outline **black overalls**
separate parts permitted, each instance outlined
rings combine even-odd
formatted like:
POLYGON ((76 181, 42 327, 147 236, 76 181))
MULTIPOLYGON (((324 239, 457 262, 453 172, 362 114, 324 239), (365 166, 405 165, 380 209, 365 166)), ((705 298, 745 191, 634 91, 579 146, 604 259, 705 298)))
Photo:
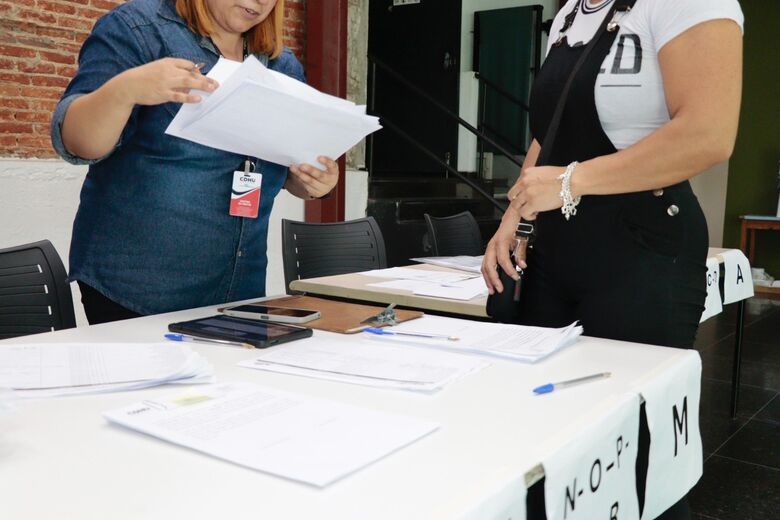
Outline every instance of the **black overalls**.
MULTIPOLYGON (((583 197, 575 215, 567 222, 559 210, 540 213, 537 219, 537 239, 528 254, 528 266, 521 302, 521 324, 560 327, 580 319, 586 335, 660 345, 691 348, 694 341, 706 294, 706 261, 708 242, 706 223, 701 209, 689 183, 685 182, 659 190, 617 195, 583 197)), ((572 85, 548 164, 562 166, 617 152, 600 124, 593 89, 599 70, 619 31, 604 33, 579 71, 572 85)), ((549 123, 566 80, 585 46, 569 47, 565 39, 561 44, 552 47, 532 87, 530 121, 532 134, 543 145, 549 123)))

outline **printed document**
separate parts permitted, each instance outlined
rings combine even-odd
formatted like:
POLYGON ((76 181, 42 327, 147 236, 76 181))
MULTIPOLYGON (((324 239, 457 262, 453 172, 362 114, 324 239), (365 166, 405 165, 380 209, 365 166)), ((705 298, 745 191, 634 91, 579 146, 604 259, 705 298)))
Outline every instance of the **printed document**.
POLYGON ((243 367, 362 385, 425 392, 435 392, 452 382, 470 373, 486 367, 489 363, 472 357, 425 349, 411 349, 402 345, 381 344, 358 336, 351 336, 348 341, 317 336, 317 341, 307 341, 278 346, 264 351, 258 358, 238 363, 243 367))
POLYGON ((364 337, 379 341, 385 341, 437 348, 458 352, 479 354, 528 363, 534 363, 575 342, 582 332, 582 327, 575 323, 563 328, 548 328, 474 321, 426 315, 421 318, 386 328, 387 331, 420 334, 445 335, 458 337, 460 341, 451 341, 444 339, 417 337, 402 335, 375 335, 363 333, 364 337))
POLYGON ((221 83, 214 93, 194 91, 203 98, 199 103, 183 104, 165 133, 218 149, 258 158, 285 166, 306 163, 322 168, 316 157, 323 155, 336 159, 369 134, 381 128, 377 117, 365 115, 365 107, 337 97, 328 95, 286 75, 267 68, 251 55, 242 64, 221 58, 207 75, 221 83))
POLYGON ((199 387, 182 394, 154 400, 148 400, 103 413, 108 421, 247 467, 285 478, 323 487, 397 451, 436 430, 436 423, 265 388, 249 383, 238 382, 199 387))
POLYGON ((186 345, 168 342, 164 343, 99 343, 23 344, 11 344, 0 347, 0 386, 16 390, 17 395, 31 397, 100 392, 140 388, 173 382, 197 383, 214 381, 213 369, 209 363, 186 345))

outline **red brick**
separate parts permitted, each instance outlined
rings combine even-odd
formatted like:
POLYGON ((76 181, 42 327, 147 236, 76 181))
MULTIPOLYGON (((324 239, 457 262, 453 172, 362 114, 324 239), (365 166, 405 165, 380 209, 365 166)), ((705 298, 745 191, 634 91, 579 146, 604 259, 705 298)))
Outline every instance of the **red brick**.
POLYGON ((48 74, 52 74, 56 72, 55 67, 52 63, 36 60, 34 61, 23 61, 17 62, 16 66, 17 70, 27 73, 48 74))
POLYGON ((75 29, 85 31, 90 31, 92 28, 96 20, 85 19, 69 17, 64 15, 59 15, 57 21, 57 26, 75 29))
POLYGON ((4 133, 25 134, 33 133, 33 124, 29 123, 9 122, 4 122, 0 121, 0 133, 4 133))
POLYGON ((69 79, 63 77, 57 76, 35 75, 31 75, 30 80, 31 84, 38 86, 61 87, 64 89, 69 83, 69 79))
POLYGON ((77 31, 73 29, 64 29, 56 27, 35 27, 34 34, 40 36, 47 37, 69 41, 76 41, 78 35, 81 34, 87 35, 89 33, 77 31))
POLYGON ((21 88, 16 85, 12 85, 0 84, 0 99, 8 97, 17 97, 21 96, 21 88))
POLYGON ((30 108, 30 103, 26 99, 20 98, 4 98, 0 100, 0 106, 11 109, 25 109, 30 108))
POLYGON ((53 112, 59 100, 59 97, 55 99, 36 99, 30 100, 29 105, 30 109, 44 112, 49 113, 53 112))
POLYGON ((34 58, 37 54, 35 50, 27 48, 17 46, 13 45, 0 45, 0 55, 7 57, 34 58))
POLYGON ((26 86, 21 89, 21 95, 24 97, 39 99, 59 100, 63 92, 63 88, 57 88, 34 86, 26 86))
MULTIPOLYGON (((13 135, 0 134, 0 151, 3 151, 13 147, 17 147, 17 137, 13 135)), ((0 155, 6 155, 4 152, 0 155)))
POLYGON ((87 7, 82 7, 77 10, 76 16, 79 17, 92 20, 94 22, 108 11, 101 9, 95 9, 87 7))
POLYGON ((41 123, 48 124, 51 119, 51 113, 39 111, 19 111, 15 113, 14 119, 20 122, 41 123))
POLYGON ((22 85, 26 85, 30 84, 30 79, 29 75, 12 72, 0 72, 0 81, 10 83, 22 85))
POLYGON ((55 62, 63 64, 76 64, 76 56, 73 54, 64 54, 53 52, 44 51, 40 51, 40 55, 42 59, 55 62))
POLYGON ((36 5, 40 8, 46 11, 57 13, 68 14, 76 14, 76 7, 71 4, 59 1, 59 2, 43 0, 36 0, 36 5))
POLYGON ((122 1, 100 0, 90 0, 89 4, 97 8, 106 10, 110 10, 118 6, 122 1))
POLYGON ((76 75, 77 67, 71 66, 57 66, 56 69, 56 74, 63 77, 71 78, 76 75))
POLYGON ((57 17, 51 13, 35 11, 36 10, 23 9, 18 12, 16 16, 19 20, 28 20, 38 22, 42 24, 55 24, 57 21, 57 17))

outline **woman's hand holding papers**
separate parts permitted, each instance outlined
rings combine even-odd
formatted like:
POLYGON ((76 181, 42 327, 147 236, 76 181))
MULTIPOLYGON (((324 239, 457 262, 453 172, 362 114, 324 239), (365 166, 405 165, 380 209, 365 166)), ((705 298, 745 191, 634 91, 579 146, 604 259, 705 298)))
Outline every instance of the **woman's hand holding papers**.
POLYGON ((329 193, 336 186, 339 176, 339 168, 337 162, 327 157, 321 156, 317 158, 321 164, 325 166, 324 170, 320 169, 308 164, 294 165, 290 166, 288 179, 285 184, 285 188, 291 193, 296 196, 303 199, 311 199, 323 197, 329 193))
POLYGON ((155 105, 167 102, 188 103, 196 103, 201 101, 201 96, 189 93, 193 89, 212 92, 219 86, 216 81, 201 74, 198 65, 188 60, 175 58, 165 58, 143 65, 129 69, 116 77, 123 80, 128 98, 133 104, 146 105, 155 105))
POLYGON ((217 88, 217 82, 201 74, 197 65, 188 60, 173 58, 163 58, 122 72, 91 93, 81 96, 72 103, 65 116, 62 131, 62 137, 65 148, 72 154, 85 159, 97 159, 106 155, 114 149, 135 105, 157 105, 167 102, 194 103, 200 101, 202 97, 190 93, 191 88, 211 92, 217 88))

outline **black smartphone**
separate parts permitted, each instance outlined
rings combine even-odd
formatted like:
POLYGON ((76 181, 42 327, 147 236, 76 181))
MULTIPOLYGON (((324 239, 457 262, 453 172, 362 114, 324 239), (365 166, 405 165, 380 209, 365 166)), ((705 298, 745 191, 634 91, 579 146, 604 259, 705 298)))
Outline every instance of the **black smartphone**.
POLYGON ((314 320, 320 318, 321 316, 319 311, 304 309, 275 307, 271 307, 261 304, 248 304, 237 306, 224 308, 219 310, 226 315, 255 320, 271 321, 275 322, 299 324, 314 320))
POLYGON ((312 330, 302 327, 239 318, 222 315, 218 315, 210 317, 168 324, 169 331, 207 338, 227 340, 248 343, 258 348, 264 348, 283 343, 312 336, 312 330))

